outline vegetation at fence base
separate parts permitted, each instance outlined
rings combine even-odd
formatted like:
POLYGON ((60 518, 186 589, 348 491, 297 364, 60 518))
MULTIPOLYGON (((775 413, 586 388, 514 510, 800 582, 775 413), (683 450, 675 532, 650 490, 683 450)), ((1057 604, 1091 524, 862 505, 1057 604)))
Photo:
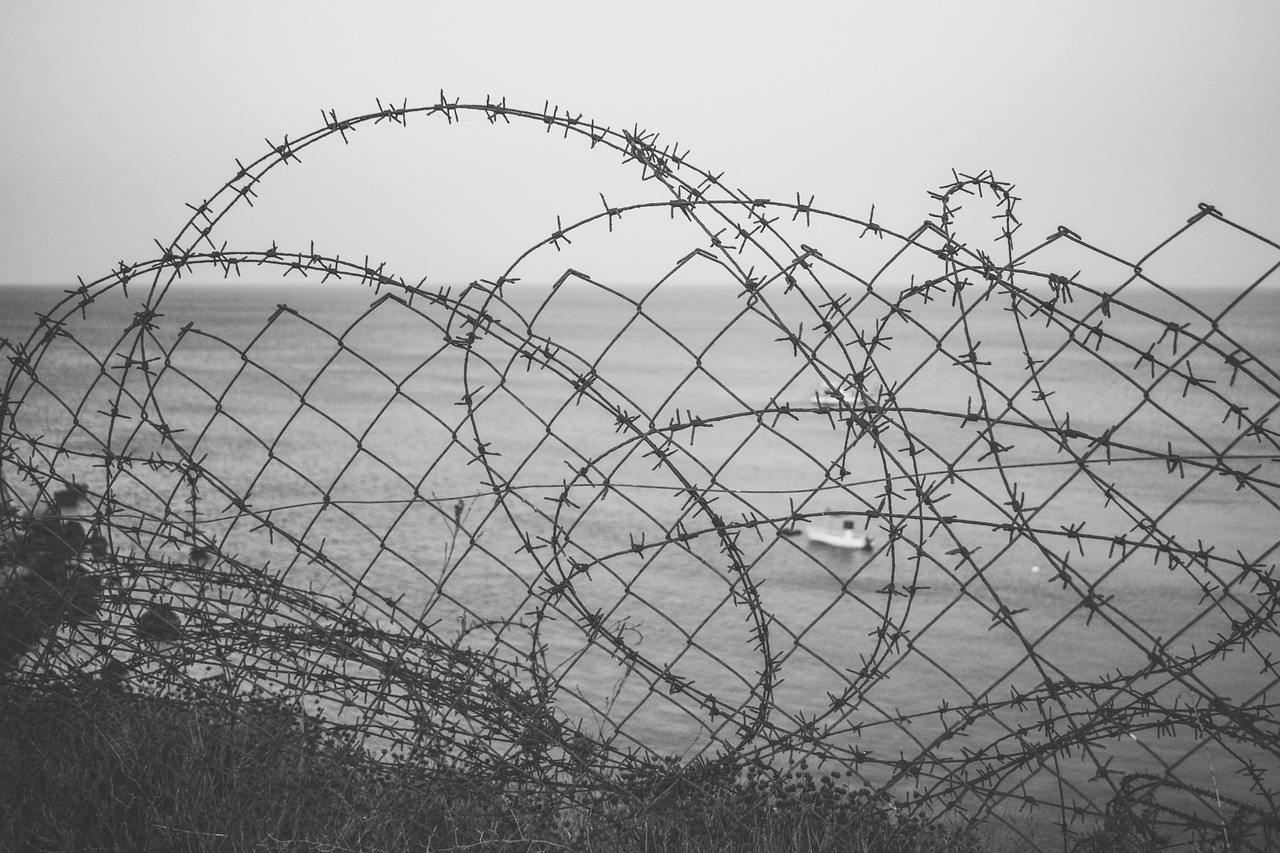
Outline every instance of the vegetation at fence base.
POLYGON ((27 850, 542 850, 575 849, 609 851, 778 850, 921 851, 977 849, 960 832, 897 814, 889 801, 802 772, 785 776, 674 762, 639 766, 601 784, 588 800, 570 807, 548 787, 520 787, 488 777, 443 771, 439 766, 377 763, 334 729, 319 725, 268 696, 249 697, 236 705, 141 695, 97 683, 49 690, 9 682, 0 691, 0 850, 27 850))
MULTIPOLYGON (((75 487, 55 492, 45 515, 25 516, 17 513, 7 500, 0 504, 0 670, 7 668, 59 625, 76 625, 92 617, 98 609, 101 597, 100 580, 79 560, 82 556, 93 558, 105 556, 106 542, 99 534, 87 535, 82 522, 61 517, 60 511, 76 509, 84 495, 75 487)), ((5 493, 0 479, 0 494, 5 493)))
MULTIPOLYGON (((1107 804, 1101 820, 1090 831, 1074 833, 1071 853, 1157 853, 1169 850, 1189 850, 1198 853, 1233 853, 1237 851, 1267 851, 1280 849, 1280 816, 1243 804, 1235 804, 1216 819, 1193 813, 1173 805, 1169 797, 1160 794, 1185 787, 1169 780, 1145 774, 1135 773, 1122 778, 1117 792, 1107 804)), ((1200 792, 1205 795, 1218 796, 1213 792, 1200 792)))

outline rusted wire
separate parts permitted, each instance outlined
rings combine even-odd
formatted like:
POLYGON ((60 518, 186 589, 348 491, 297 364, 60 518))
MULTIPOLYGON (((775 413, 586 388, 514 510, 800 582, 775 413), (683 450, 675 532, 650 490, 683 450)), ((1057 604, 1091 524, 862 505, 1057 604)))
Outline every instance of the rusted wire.
POLYGON ((1277 533, 1279 384, 1269 328, 1280 247, 1207 206, 1138 263, 1121 260, 1064 227, 1024 250, 1012 187, 988 173, 951 176, 927 222, 904 232, 804 202, 751 198, 645 130, 617 131, 560 111, 450 101, 384 107, 272 144, 201 204, 160 253, 68 291, 24 337, 5 341, 0 480, 6 507, 2 619, 6 677, 31 681, 109 680, 147 691, 228 702, 261 691, 281 696, 390 761, 420 759, 550 792, 563 804, 589 808, 594 793, 659 767, 673 747, 690 763, 782 772, 806 759, 924 809, 999 821, 1023 833, 1022 813, 1056 825, 1064 847, 1135 801, 1169 833, 1228 823, 1244 843, 1275 836, 1277 533), (535 124, 619 156, 669 197, 611 206, 557 226, 493 278, 450 289, 410 284, 384 266, 293 248, 228 248, 217 226, 278 168, 361 130, 464 115, 535 124), (171 309, 183 275, 251 270, 369 289, 372 297, 336 327, 319 314, 281 304, 246 343, 171 309), (691 241, 667 274, 636 288, 568 268, 549 288, 520 281, 524 267, 646 216, 683 222, 691 241), (1255 251, 1258 266, 1201 293, 1165 283, 1160 261, 1207 232, 1255 251), (654 306, 692 274, 725 287, 716 329, 685 339, 654 306), (560 300, 586 297, 627 309, 592 350, 554 321, 560 300), (673 364, 658 403, 620 366, 639 332, 654 334, 673 364), (782 535, 836 518, 854 520, 866 547, 842 552, 782 535), (726 340, 742 332, 774 384, 761 393, 725 366, 726 340), (331 384, 359 374, 384 393, 361 397, 359 422, 337 410, 331 384), (319 341, 326 356, 297 365, 265 341, 319 341), (842 260, 859 240, 882 246, 877 266, 857 272, 842 260), (415 330, 390 358, 370 343, 403 320, 415 330), (743 469, 769 452, 789 461, 768 483, 743 469), (997 224, 993 240, 964 242, 974 209, 997 224), (1203 758, 1231 768, 1231 784, 1212 792, 1200 767, 1203 758), (324 448, 324 464, 297 448, 298 433, 324 448), (654 736, 684 727, 691 736, 679 748, 654 736))

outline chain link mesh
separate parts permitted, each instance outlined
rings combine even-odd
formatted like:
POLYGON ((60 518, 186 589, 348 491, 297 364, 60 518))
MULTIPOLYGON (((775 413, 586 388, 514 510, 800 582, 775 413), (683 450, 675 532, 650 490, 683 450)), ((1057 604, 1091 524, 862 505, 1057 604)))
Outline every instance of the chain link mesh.
POLYGON ((1065 843, 1128 803, 1170 832, 1208 828, 1275 841, 1278 464, 1275 277, 1280 247, 1207 206, 1136 262, 1110 255, 1065 227, 1025 249, 1011 186, 988 173, 960 175, 932 194, 936 213, 907 233, 804 201, 751 198, 643 130, 615 131, 566 113, 450 102, 383 108, 272 146, 202 204, 159 254, 72 289, 22 338, 6 339, 0 479, 6 510, 0 653, 11 680, 107 679, 144 692, 230 701, 265 691, 389 762, 412 761, 538 790, 566 808, 599 808, 599 791, 626 787, 629 816, 652 810, 664 787, 635 781, 821 766, 914 809, 1025 828, 1027 818, 1059 826, 1065 843), (446 289, 410 284, 384 266, 290 248, 234 249, 214 238, 224 217, 306 149, 420 115, 453 124, 463 114, 534 125, 618 154, 667 197, 601 209, 550 232, 495 278, 446 289), (274 270, 313 283, 239 338, 187 310, 180 278, 274 270), (686 241, 664 274, 642 283, 601 280, 561 260, 645 218, 679 225, 686 241), (526 272, 560 265, 554 285, 535 285, 526 272), (1192 266, 1208 274, 1215 289, 1186 289, 1192 266), (835 546, 808 537, 835 529, 835 546))

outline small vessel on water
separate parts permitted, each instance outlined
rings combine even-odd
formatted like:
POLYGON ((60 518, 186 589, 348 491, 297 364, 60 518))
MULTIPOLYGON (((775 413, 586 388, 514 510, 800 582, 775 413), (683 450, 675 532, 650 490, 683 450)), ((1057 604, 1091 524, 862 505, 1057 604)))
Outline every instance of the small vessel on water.
POLYGON ((873 547, 873 538, 865 533, 860 533, 855 529, 856 522, 855 518, 836 516, 833 524, 816 525, 811 523, 805 527, 805 534, 809 541, 836 547, 861 550, 873 547))
POLYGON ((812 396, 819 412, 826 412, 832 410, 849 409, 865 401, 864 395, 857 387, 847 386, 842 388, 828 385, 819 387, 812 396))

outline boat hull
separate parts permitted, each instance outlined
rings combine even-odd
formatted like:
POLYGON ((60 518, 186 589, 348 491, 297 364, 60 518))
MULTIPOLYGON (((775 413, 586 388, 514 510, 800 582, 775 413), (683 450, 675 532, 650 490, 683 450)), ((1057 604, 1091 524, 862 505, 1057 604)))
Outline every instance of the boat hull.
POLYGON ((806 536, 809 541, 840 548, 863 550, 872 547, 872 540, 869 536, 845 530, 833 531, 809 527, 805 531, 806 536))

